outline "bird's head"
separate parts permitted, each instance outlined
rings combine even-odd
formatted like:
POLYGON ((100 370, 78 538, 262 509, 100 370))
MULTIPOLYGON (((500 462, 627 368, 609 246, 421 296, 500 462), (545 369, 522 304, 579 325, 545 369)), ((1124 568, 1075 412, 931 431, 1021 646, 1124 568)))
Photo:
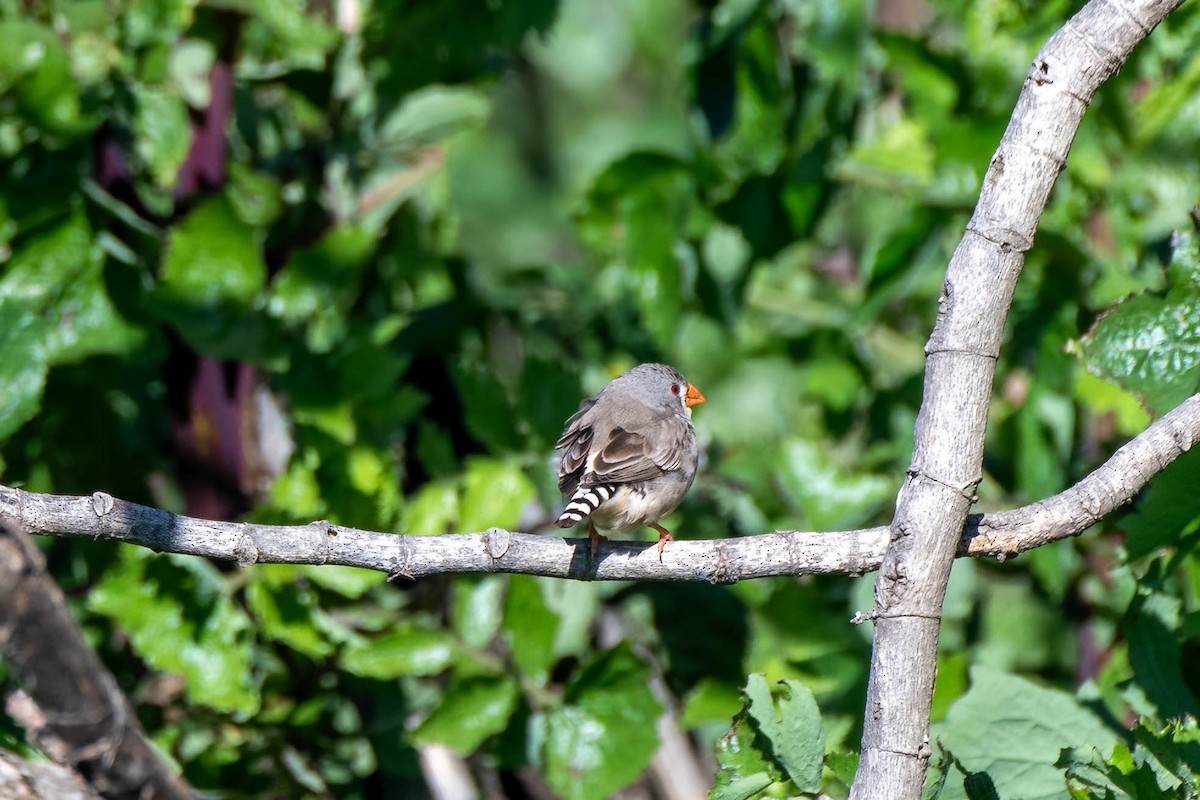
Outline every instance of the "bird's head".
POLYGON ((623 389, 635 394, 644 402, 668 410, 678 410, 690 417, 692 407, 706 401, 703 394, 677 370, 669 366, 655 363, 648 363, 636 366, 628 371, 618 379, 623 389))

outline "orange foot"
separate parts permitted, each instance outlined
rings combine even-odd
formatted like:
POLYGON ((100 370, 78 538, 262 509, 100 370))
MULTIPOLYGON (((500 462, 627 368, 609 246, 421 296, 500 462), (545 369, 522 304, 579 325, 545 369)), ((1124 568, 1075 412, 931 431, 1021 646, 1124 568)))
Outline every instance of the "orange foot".
POLYGON ((607 541, 608 538, 598 533, 593 522, 589 517, 588 524, 588 531, 590 543, 590 553, 593 560, 596 558, 598 547, 601 540, 607 541))
POLYGON ((660 563, 662 562, 662 554, 666 542, 671 541, 673 537, 669 531, 656 523, 650 523, 649 527, 651 527, 659 533, 658 548, 658 552, 660 563))

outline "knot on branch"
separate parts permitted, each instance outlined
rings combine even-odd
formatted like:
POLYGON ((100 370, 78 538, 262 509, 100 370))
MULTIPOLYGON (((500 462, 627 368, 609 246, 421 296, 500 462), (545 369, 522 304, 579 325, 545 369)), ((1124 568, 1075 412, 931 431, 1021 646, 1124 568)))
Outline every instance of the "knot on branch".
POLYGON ((872 610, 867 612, 857 611, 853 614, 850 620, 851 624, 858 625, 875 620, 879 616, 879 612, 877 608, 873 608, 872 610))
POLYGON ((413 580, 413 573, 410 566, 411 558, 410 542, 411 536, 406 534, 397 535, 399 552, 393 560, 387 576, 389 583, 399 578, 413 580))
POLYGON ((713 546, 716 553, 715 562, 709 576, 710 582, 715 585, 736 583, 741 577, 742 570, 735 560, 731 558, 727 549, 723 543, 719 541, 713 546))
POLYGON ((1042 86, 1054 83, 1053 79, 1050 76, 1050 62, 1046 59, 1042 57, 1038 57, 1033 61, 1027 80, 1037 86, 1042 86))
MULTIPOLYGON (((1033 244, 1032 236, 1011 228, 998 225, 993 225, 986 227, 979 225, 974 219, 968 224, 967 231, 995 245, 1003 255, 1008 255, 1014 252, 1022 254, 1030 250, 1033 244)), ((1003 155, 999 153, 993 159, 993 164, 999 159, 1003 164, 1003 155)))
POLYGON ((115 500, 110 494, 100 491, 96 491, 91 495, 90 504, 93 511, 98 517, 103 517, 110 513, 113 509, 115 504, 115 500))
POLYGON ((259 555, 259 551, 252 532, 251 526, 246 526, 242 534, 238 539, 234 549, 234 554, 237 564, 242 567, 248 567, 257 563, 259 555))
POLYGON ((511 545, 512 538, 510 532, 499 528, 493 527, 484 532, 483 541, 485 552, 494 560, 498 560, 504 557, 511 545))

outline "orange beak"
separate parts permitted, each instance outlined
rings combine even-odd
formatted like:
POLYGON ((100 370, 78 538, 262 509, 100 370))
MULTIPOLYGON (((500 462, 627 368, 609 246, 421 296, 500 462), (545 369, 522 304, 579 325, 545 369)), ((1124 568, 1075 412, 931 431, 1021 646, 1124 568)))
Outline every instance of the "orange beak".
POLYGON ((693 385, 689 383, 685 396, 684 405, 689 408, 705 402, 705 398, 701 392, 693 385))

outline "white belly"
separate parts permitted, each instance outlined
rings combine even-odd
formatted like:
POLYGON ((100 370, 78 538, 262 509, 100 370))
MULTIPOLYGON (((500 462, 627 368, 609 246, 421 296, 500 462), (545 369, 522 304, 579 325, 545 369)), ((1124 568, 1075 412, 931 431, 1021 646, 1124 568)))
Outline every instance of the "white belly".
POLYGON ((598 528, 609 531, 632 532, 651 523, 656 523, 679 506, 690 485, 690 481, 685 482, 669 475, 643 484, 621 486, 613 497, 601 505, 591 516, 598 528))

